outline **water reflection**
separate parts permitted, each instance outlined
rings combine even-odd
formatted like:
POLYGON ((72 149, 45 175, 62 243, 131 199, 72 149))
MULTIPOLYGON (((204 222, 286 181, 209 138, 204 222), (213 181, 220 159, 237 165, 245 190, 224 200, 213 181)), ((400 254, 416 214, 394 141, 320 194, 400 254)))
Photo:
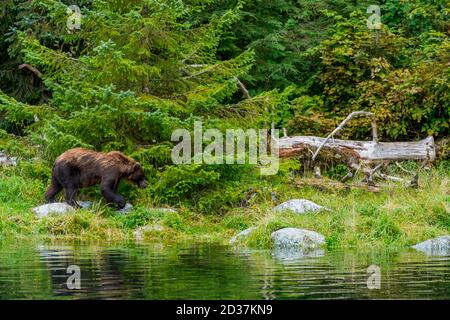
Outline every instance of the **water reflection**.
POLYGON ((0 299, 200 299, 338 299, 355 298, 361 299, 398 298, 421 298, 450 299, 450 256, 431 256, 411 250, 399 252, 326 252, 322 250, 306 253, 292 251, 244 250, 216 245, 141 245, 131 244, 109 245, 55 245, 27 243, 0 243, 0 299), (67 273, 67 267, 77 265, 81 270, 81 290, 70 290, 67 286, 67 280, 71 273, 67 273), (369 276, 366 269, 370 265, 380 266, 380 289, 368 290, 367 283, 369 276))

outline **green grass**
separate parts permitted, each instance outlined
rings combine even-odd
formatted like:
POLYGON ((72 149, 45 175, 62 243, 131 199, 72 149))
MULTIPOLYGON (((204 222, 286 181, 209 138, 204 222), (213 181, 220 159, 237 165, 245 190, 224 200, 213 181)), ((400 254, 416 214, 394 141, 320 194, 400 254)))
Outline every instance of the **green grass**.
POLYGON ((402 247, 409 246, 429 238, 450 233, 450 211, 448 191, 448 177, 443 178, 436 171, 428 181, 422 180, 422 186, 419 190, 408 189, 401 185, 392 183, 379 193, 372 193, 362 190, 346 192, 322 192, 309 187, 301 190, 296 190, 288 186, 282 187, 283 200, 294 198, 306 198, 331 209, 330 211, 300 215, 288 212, 274 213, 267 207, 262 206, 250 214, 256 218, 258 229, 246 242, 251 246, 265 247, 270 246, 270 233, 282 227, 298 227, 316 231, 324 235, 327 240, 327 248, 370 247, 402 247))
POLYGON ((317 231, 327 238, 327 248, 392 248, 409 246, 429 238, 450 233, 449 175, 444 166, 422 174, 419 189, 405 188, 401 183, 390 183, 379 193, 371 193, 364 190, 338 191, 329 190, 325 191, 310 187, 299 188, 289 180, 274 182, 271 189, 275 191, 280 201, 296 198, 308 199, 331 209, 331 211, 298 215, 288 212, 275 213, 270 209, 275 205, 267 195, 246 208, 234 208, 223 214, 199 214, 188 208, 178 208, 177 212, 166 212, 154 209, 155 203, 146 196, 136 201, 134 209, 126 215, 120 215, 103 203, 95 192, 83 194, 96 202, 91 210, 80 210, 64 216, 55 215, 40 219, 36 218, 31 209, 35 206, 43 203, 43 196, 46 187, 40 174, 33 178, 20 167, 16 168, 3 168, 0 172, 0 239, 17 238, 74 239, 84 241, 126 241, 135 239, 135 229, 146 226, 158 226, 153 228, 149 227, 142 232, 143 241, 210 241, 227 243, 232 236, 243 229, 253 226, 258 228, 240 244, 253 247, 266 248, 271 246, 270 233, 282 227, 297 227, 317 231))

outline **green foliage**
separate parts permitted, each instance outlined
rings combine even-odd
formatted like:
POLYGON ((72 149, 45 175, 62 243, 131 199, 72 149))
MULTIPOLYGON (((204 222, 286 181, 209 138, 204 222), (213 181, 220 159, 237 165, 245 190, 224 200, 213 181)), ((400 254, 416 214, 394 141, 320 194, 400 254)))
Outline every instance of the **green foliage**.
POLYGON ((246 192, 248 188, 248 185, 241 182, 236 181, 232 181, 222 185, 218 186, 211 190, 207 190, 200 195, 199 199, 195 201, 195 208, 198 212, 206 214, 220 214, 225 212, 231 208, 238 206, 241 204, 246 192))
POLYGON ((0 129, 15 135, 24 135, 28 127, 41 121, 49 117, 48 116, 49 108, 45 106, 32 106, 21 103, 6 95, 0 90, 0 129))
MULTIPOLYGON (((369 30, 366 25, 367 17, 361 12, 355 11, 347 18, 339 17, 332 36, 310 51, 309 56, 313 59, 320 57, 318 72, 312 78, 311 86, 306 91, 305 98, 309 99, 320 88, 323 93, 322 101, 306 108, 306 112, 294 112, 294 117, 291 123, 302 133, 330 132, 329 128, 337 125, 336 116, 344 117, 354 110, 366 110, 374 112, 380 124, 380 131, 385 139, 399 139, 423 137, 427 135, 445 136, 449 133, 448 120, 450 116, 450 100, 448 86, 449 74, 448 61, 449 57, 448 22, 444 16, 445 8, 442 1, 411 1, 387 1, 382 8, 382 21, 386 21, 381 30, 369 30), (420 26, 416 23, 421 15, 427 16, 420 26), (327 118, 332 122, 325 125, 327 118)), ((353 121, 351 129, 343 132, 343 136, 367 137, 369 130, 369 122, 362 120, 353 121)))
MULTIPOLYGON (((100 203, 95 203, 91 210, 80 209, 68 215, 53 215, 38 219, 31 210, 38 203, 42 203, 42 196, 46 186, 41 177, 30 178, 30 174, 22 172, 25 168, 21 165, 15 168, 7 168, 0 171, 0 239, 19 237, 42 237, 48 239, 75 239, 83 241, 104 241, 133 240, 137 231, 142 230, 143 240, 169 241, 191 239, 228 243, 232 236, 249 227, 257 227, 243 242, 249 245, 261 248, 271 247, 270 233, 282 227, 296 227, 316 231, 326 236, 328 249, 349 247, 366 248, 388 248, 409 247, 414 244, 433 237, 448 234, 450 228, 448 198, 448 166, 433 168, 430 172, 421 174, 419 179, 421 187, 417 189, 407 189, 402 185, 394 183, 375 194, 360 190, 341 191, 321 190, 309 187, 296 188, 285 181, 277 181, 270 185, 248 181, 242 183, 254 186, 246 195, 257 194, 258 201, 254 202, 248 201, 249 206, 230 209, 221 216, 195 212, 182 207, 176 212, 151 208, 144 198, 135 199, 133 210, 126 215, 122 215, 100 203), (310 199, 331 209, 330 211, 300 215, 288 212, 278 213, 272 211, 274 204, 270 197, 265 196, 268 190, 276 190, 276 194, 280 201, 296 198, 310 199)), ((226 193, 232 192, 231 184, 226 193)))
MULTIPOLYGON (((311 74, 311 70, 315 68, 316 61, 305 59, 303 53, 307 50, 316 46, 330 35, 330 27, 334 22, 333 17, 328 12, 333 11, 346 15, 357 7, 368 7, 367 1, 352 2, 341 0, 330 0, 320 1, 310 0, 294 1, 290 0, 264 1, 260 0, 252 1, 244 0, 242 4, 240 16, 223 34, 220 40, 218 52, 222 58, 228 58, 236 56, 246 50, 251 49, 255 50, 255 62, 250 73, 243 78, 253 94, 276 88, 280 89, 308 81, 311 74)), ((211 1, 207 8, 196 15, 197 21, 203 21, 210 15, 220 15, 230 7, 236 4, 237 0, 228 0, 226 1, 211 1)))
POLYGON ((168 213, 164 211, 153 210, 149 210, 142 208, 138 208, 126 216, 121 216, 117 218, 122 224, 126 228, 130 229, 134 229, 138 227, 146 225, 148 222, 156 220, 165 216, 168 213))
MULTIPOLYGON (((204 128, 269 128, 272 122, 277 128, 286 127, 289 134, 322 135, 328 133, 352 110, 369 110, 376 114, 382 140, 415 139, 428 135, 443 138, 448 137, 450 116, 449 75, 448 9, 444 0, 381 1, 382 30, 367 29, 367 7, 371 1, 302 0, 252 1, 245 0, 171 1, 137 0, 120 1, 90 0, 77 1, 83 15, 81 30, 67 31, 67 6, 73 2, 52 0, 5 0, 0 6, 0 149, 25 159, 38 158, 37 162, 26 162, 20 165, 23 175, 47 184, 51 165, 57 156, 69 148, 81 146, 101 151, 120 150, 138 160, 143 165, 152 187, 145 191, 125 191, 129 197, 163 204, 184 205, 203 213, 214 212, 222 213, 241 204, 250 188, 254 188, 259 202, 270 194, 264 188, 289 178, 289 172, 299 170, 298 161, 282 164, 279 175, 258 180, 256 168, 249 166, 174 165, 171 160, 171 133, 181 127, 191 131, 195 120, 203 121, 204 128)), ((343 137, 368 138, 370 125, 366 119, 358 119, 342 132, 343 137)), ((333 178, 341 175, 346 168, 337 166, 328 172, 333 178)), ((394 235, 395 228, 386 220, 387 230, 394 235)))
POLYGON ((186 197, 187 198, 191 198, 194 191, 198 191, 206 188, 212 185, 218 181, 220 177, 219 173, 207 168, 204 168, 200 165, 182 165, 178 166, 171 166, 161 174, 158 182, 152 187, 152 191, 160 196, 163 201, 173 202, 174 201, 179 201, 186 197))

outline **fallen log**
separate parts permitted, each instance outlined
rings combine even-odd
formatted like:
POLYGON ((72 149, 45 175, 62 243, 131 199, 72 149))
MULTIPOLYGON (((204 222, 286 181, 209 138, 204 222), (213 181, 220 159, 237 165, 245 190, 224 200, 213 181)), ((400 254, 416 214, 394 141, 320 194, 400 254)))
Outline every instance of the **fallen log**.
POLYGON ((343 126, 353 118, 360 115, 363 115, 371 118, 372 132, 372 138, 373 142, 377 143, 378 141, 378 131, 376 123, 375 115, 373 113, 364 111, 355 111, 348 115, 347 118, 342 121, 337 128, 334 129, 322 142, 313 155, 312 160, 314 161, 318 154, 322 148, 328 141, 331 137, 332 137, 343 128, 343 126))
MULTIPOLYGON (((436 149, 433 136, 430 136, 420 141, 404 142, 378 142, 378 132, 374 114, 366 111, 355 111, 348 116, 325 138, 313 136, 300 136, 288 137, 285 132, 284 137, 275 140, 278 148, 278 153, 280 158, 284 158, 301 156, 312 159, 310 164, 314 164, 314 162, 321 151, 324 158, 338 158, 348 165, 349 170, 346 175, 342 179, 342 183, 355 176, 351 170, 362 171, 366 177, 366 181, 369 187, 376 187, 373 181, 374 175, 387 180, 400 181, 406 181, 403 179, 391 176, 378 172, 382 167, 387 165, 390 161, 417 160, 422 161, 422 167, 436 160, 436 149), (334 135, 338 133, 343 127, 348 122, 353 118, 361 115, 366 116, 371 118, 372 131, 372 141, 361 141, 334 139, 334 135), (370 168, 371 165, 375 165, 375 167, 370 168)), ((410 185, 414 187, 418 186, 418 173, 416 173, 411 180, 410 185)), ((315 166, 316 178, 320 177, 320 167, 315 166)))
POLYGON ((328 140, 324 145, 325 138, 310 136, 295 136, 293 137, 283 137, 277 140, 280 158, 284 158, 296 156, 303 154, 310 154, 315 151, 322 145, 322 150, 326 151, 330 151, 346 158, 345 159, 369 162, 387 161, 416 160, 422 160, 430 162, 434 161, 436 157, 436 151, 433 137, 428 137, 420 141, 414 142, 387 142, 359 141, 332 139, 328 140))

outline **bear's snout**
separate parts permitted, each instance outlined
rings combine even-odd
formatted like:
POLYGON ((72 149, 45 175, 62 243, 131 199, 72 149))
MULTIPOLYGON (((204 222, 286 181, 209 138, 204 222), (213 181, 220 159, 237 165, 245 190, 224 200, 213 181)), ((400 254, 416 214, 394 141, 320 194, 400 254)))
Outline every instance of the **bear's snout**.
POLYGON ((146 180, 144 180, 139 183, 139 187, 143 189, 147 188, 148 184, 146 180))

